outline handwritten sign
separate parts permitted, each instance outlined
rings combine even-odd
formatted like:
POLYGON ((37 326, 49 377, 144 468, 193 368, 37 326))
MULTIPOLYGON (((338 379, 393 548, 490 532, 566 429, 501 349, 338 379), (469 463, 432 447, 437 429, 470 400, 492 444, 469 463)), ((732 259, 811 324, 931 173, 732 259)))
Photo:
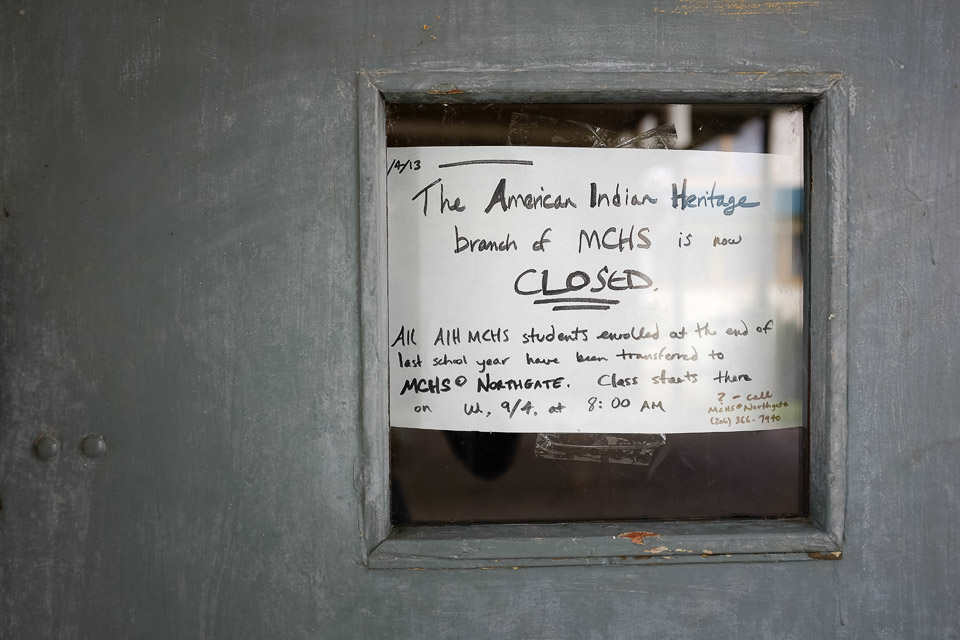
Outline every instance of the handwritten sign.
POLYGON ((802 280, 798 265, 800 238, 789 195, 802 184, 800 170, 789 158, 765 154, 662 150, 506 147, 388 148, 389 385, 391 426, 496 432, 671 433, 758 430, 800 426, 804 382, 802 280))

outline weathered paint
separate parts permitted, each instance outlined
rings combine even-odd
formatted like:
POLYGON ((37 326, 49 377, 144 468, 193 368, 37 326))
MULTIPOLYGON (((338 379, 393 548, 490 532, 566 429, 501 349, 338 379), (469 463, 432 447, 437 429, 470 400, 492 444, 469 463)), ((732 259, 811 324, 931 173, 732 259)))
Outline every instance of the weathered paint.
POLYGON ((950 0, 780 3, 728 2, 532 2, 408 3, 226 2, 104 3, 57 0, 0 6, 0 503, 0 636, 7 638, 403 638, 482 637, 579 638, 959 638, 960 452, 960 342, 953 331, 960 312, 960 228, 957 224, 960 73, 960 6, 950 0), (359 69, 423 71, 654 71, 729 74, 736 83, 764 73, 842 72, 849 102, 846 269, 847 322, 847 499, 842 558, 826 561, 710 563, 678 564, 659 555, 616 567, 551 565, 507 571, 372 570, 365 565, 363 472, 377 460, 362 459, 360 280, 360 222, 356 77, 359 69), (31 448, 39 433, 51 433, 64 445, 56 460, 41 463, 31 448), (109 449, 97 459, 82 457, 77 444, 88 433, 102 433, 109 449))
POLYGON ((664 6, 655 8, 657 12, 687 15, 694 12, 728 16, 777 15, 807 15, 821 3, 815 0, 765 1, 733 0, 677 0, 673 2, 666 2, 664 6))

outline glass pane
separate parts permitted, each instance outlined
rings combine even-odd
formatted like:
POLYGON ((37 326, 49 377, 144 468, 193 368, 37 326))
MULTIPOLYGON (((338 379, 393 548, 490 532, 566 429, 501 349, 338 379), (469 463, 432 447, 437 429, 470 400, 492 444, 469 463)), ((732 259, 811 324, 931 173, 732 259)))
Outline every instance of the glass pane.
MULTIPOLYGON (((730 517, 801 517, 806 515, 807 434, 805 427, 760 431, 649 434, 491 433, 458 430, 455 424, 437 430, 394 427, 390 428, 392 516, 394 523, 551 522, 644 519, 684 519, 730 517)), ((803 108, 795 106, 751 105, 635 105, 387 104, 388 146, 534 146, 697 150, 779 154, 795 159, 796 180, 779 181, 778 210, 788 212, 771 228, 783 240, 776 262, 776 279, 793 297, 803 295, 803 254, 805 129, 803 108)), ((807 362, 804 318, 798 318, 792 335, 781 326, 776 355, 779 376, 805 391, 807 362)), ((805 425, 805 408, 797 406, 798 422, 805 425)))

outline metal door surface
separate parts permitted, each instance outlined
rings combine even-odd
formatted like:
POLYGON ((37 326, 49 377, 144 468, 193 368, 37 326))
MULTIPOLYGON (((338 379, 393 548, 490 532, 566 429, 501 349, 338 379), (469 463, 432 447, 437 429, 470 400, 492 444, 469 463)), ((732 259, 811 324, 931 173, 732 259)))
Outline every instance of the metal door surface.
POLYGON ((87 3, 2 2, 0 85, 0 636, 7 638, 959 638, 960 440, 960 226, 957 221, 960 75, 960 12, 955 2, 684 0, 629 2, 256 2, 87 3), (398 536, 389 522, 382 378, 376 346, 383 265, 377 260, 384 101, 499 101, 524 94, 594 102, 609 98, 804 101, 823 107, 812 129, 813 169, 814 215, 829 216, 814 237, 812 273, 829 283, 829 293, 811 306, 811 340, 825 348, 810 383, 832 425, 818 441, 818 414, 812 415, 811 511, 816 529, 693 527, 686 540, 723 537, 731 557, 647 562, 632 541, 589 526, 554 535, 547 548, 528 528, 460 529, 443 540, 398 536))

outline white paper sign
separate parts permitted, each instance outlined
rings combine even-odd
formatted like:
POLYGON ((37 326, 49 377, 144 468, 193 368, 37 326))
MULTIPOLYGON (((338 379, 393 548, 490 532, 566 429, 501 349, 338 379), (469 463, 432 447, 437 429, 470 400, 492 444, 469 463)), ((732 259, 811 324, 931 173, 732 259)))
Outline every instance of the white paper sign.
POLYGON ((504 147, 388 148, 389 385, 391 426, 471 431, 528 432, 662 433, 760 430, 800 426, 804 387, 802 288, 799 221, 792 213, 790 196, 802 184, 799 170, 788 158, 766 154, 662 150, 504 147))

